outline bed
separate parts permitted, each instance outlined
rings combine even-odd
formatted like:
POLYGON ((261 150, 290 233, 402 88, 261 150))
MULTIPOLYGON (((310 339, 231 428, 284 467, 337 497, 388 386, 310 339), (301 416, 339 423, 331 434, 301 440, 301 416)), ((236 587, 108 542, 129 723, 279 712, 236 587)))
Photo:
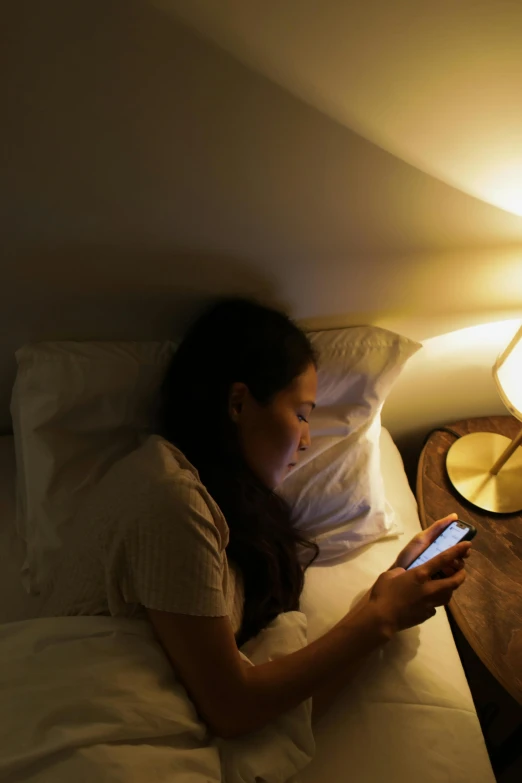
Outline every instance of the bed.
MULTIPOLYGON (((300 774, 299 779, 308 783, 349 780, 365 783, 422 781, 426 783, 493 783, 494 779, 471 696, 444 611, 439 609, 436 616, 420 627, 401 633, 381 652, 372 656, 359 676, 339 698, 336 704, 315 726, 316 750, 314 759, 300 774)), ((308 572, 302 604, 308 623, 308 640, 312 641, 334 624, 376 575, 391 564, 397 551, 419 528, 416 504, 408 484, 400 455, 388 432, 384 428, 380 435, 381 463, 387 499, 404 524, 404 536, 387 538, 358 550, 338 564, 313 567, 308 572)), ((6 624, 31 618, 38 605, 38 598, 27 595, 19 578, 24 553, 17 536, 15 523, 14 454, 12 437, 1 437, 0 445, 0 622, 6 624)), ((30 777, 8 777, 4 780, 26 780, 30 777)), ((33 780, 48 780, 43 776, 33 780)))

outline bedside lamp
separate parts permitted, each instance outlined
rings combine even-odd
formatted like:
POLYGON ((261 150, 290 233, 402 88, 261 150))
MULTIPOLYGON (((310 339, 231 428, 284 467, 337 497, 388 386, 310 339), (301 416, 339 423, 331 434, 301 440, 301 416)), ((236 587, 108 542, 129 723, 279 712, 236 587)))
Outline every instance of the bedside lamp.
MULTIPOLYGON (((466 499, 479 508, 498 513, 516 512, 522 510, 522 447, 522 428, 513 440, 499 434, 487 432, 473 433, 461 437, 449 448, 446 464, 448 476, 455 489, 466 499)), ((511 414, 522 421, 522 326, 507 347, 498 357, 493 367, 493 374, 500 397, 511 414)))

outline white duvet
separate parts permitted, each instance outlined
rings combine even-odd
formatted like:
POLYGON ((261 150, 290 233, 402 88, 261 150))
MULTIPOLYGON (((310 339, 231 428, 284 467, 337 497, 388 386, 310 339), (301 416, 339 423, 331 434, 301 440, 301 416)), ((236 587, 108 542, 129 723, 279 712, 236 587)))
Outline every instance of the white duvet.
MULTIPOLYGON (((311 701, 305 702, 259 731, 235 740, 219 740, 209 735, 146 622, 106 617, 68 617, 24 621, 0 626, 0 779, 6 783, 81 783, 94 780, 98 783, 215 783, 285 782, 309 762, 315 749, 311 726, 311 701)), ((306 618, 298 611, 282 615, 242 650, 251 662, 257 664, 292 652, 306 644, 306 618)))

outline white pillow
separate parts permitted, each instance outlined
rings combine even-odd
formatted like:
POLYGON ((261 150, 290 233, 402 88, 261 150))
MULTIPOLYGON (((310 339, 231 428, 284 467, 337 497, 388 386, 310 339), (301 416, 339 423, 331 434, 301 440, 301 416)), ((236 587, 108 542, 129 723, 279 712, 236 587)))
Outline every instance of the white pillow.
POLYGON ((317 407, 310 419, 311 445, 295 468, 286 478, 278 491, 292 505, 298 527, 319 544, 320 554, 317 562, 338 558, 359 547, 388 535, 400 535, 403 527, 386 501, 380 463, 379 441, 381 429, 380 412, 387 396, 407 359, 420 348, 420 344, 387 330, 370 325, 311 333, 309 337, 319 356, 317 407))
MULTIPOLYGON (((51 342, 25 346, 17 352, 18 371, 11 402, 17 463, 18 517, 19 532, 28 546, 22 576, 25 585, 30 592, 37 592, 52 569, 66 529, 87 494, 113 463, 135 448, 151 427, 160 383, 175 346, 171 342, 51 342)), ((323 559, 334 557, 395 530, 391 516, 386 517, 379 460, 380 409, 395 377, 408 357, 420 346, 398 335, 373 327, 357 327, 309 334, 320 355, 318 406, 312 418, 313 445, 294 474, 288 477, 280 491, 295 508, 302 528, 321 543, 323 559)))
POLYGON ((150 430, 158 390, 163 374, 174 349, 174 344, 169 342, 48 342, 22 347, 16 354, 18 370, 11 401, 17 469, 17 522, 19 535, 26 541, 26 557, 21 576, 27 590, 36 593, 52 568, 57 551, 61 547, 63 527, 69 523, 82 501, 113 463, 138 446, 142 435, 150 430))

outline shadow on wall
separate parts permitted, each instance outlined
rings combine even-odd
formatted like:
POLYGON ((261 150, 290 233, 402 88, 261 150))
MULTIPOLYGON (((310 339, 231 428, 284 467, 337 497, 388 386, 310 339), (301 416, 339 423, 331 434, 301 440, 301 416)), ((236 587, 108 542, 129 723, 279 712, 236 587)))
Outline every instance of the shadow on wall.
POLYGON ((254 296, 268 304, 286 308, 288 304, 276 298, 274 284, 258 270, 237 259, 179 252, 160 253, 129 251, 105 247, 88 246, 35 251, 19 254, 8 271, 9 285, 3 286, 0 295, 0 432, 11 431, 9 401, 16 370, 15 351, 27 342, 51 340, 132 340, 166 339, 178 336, 205 305, 216 297, 224 295, 254 296))

